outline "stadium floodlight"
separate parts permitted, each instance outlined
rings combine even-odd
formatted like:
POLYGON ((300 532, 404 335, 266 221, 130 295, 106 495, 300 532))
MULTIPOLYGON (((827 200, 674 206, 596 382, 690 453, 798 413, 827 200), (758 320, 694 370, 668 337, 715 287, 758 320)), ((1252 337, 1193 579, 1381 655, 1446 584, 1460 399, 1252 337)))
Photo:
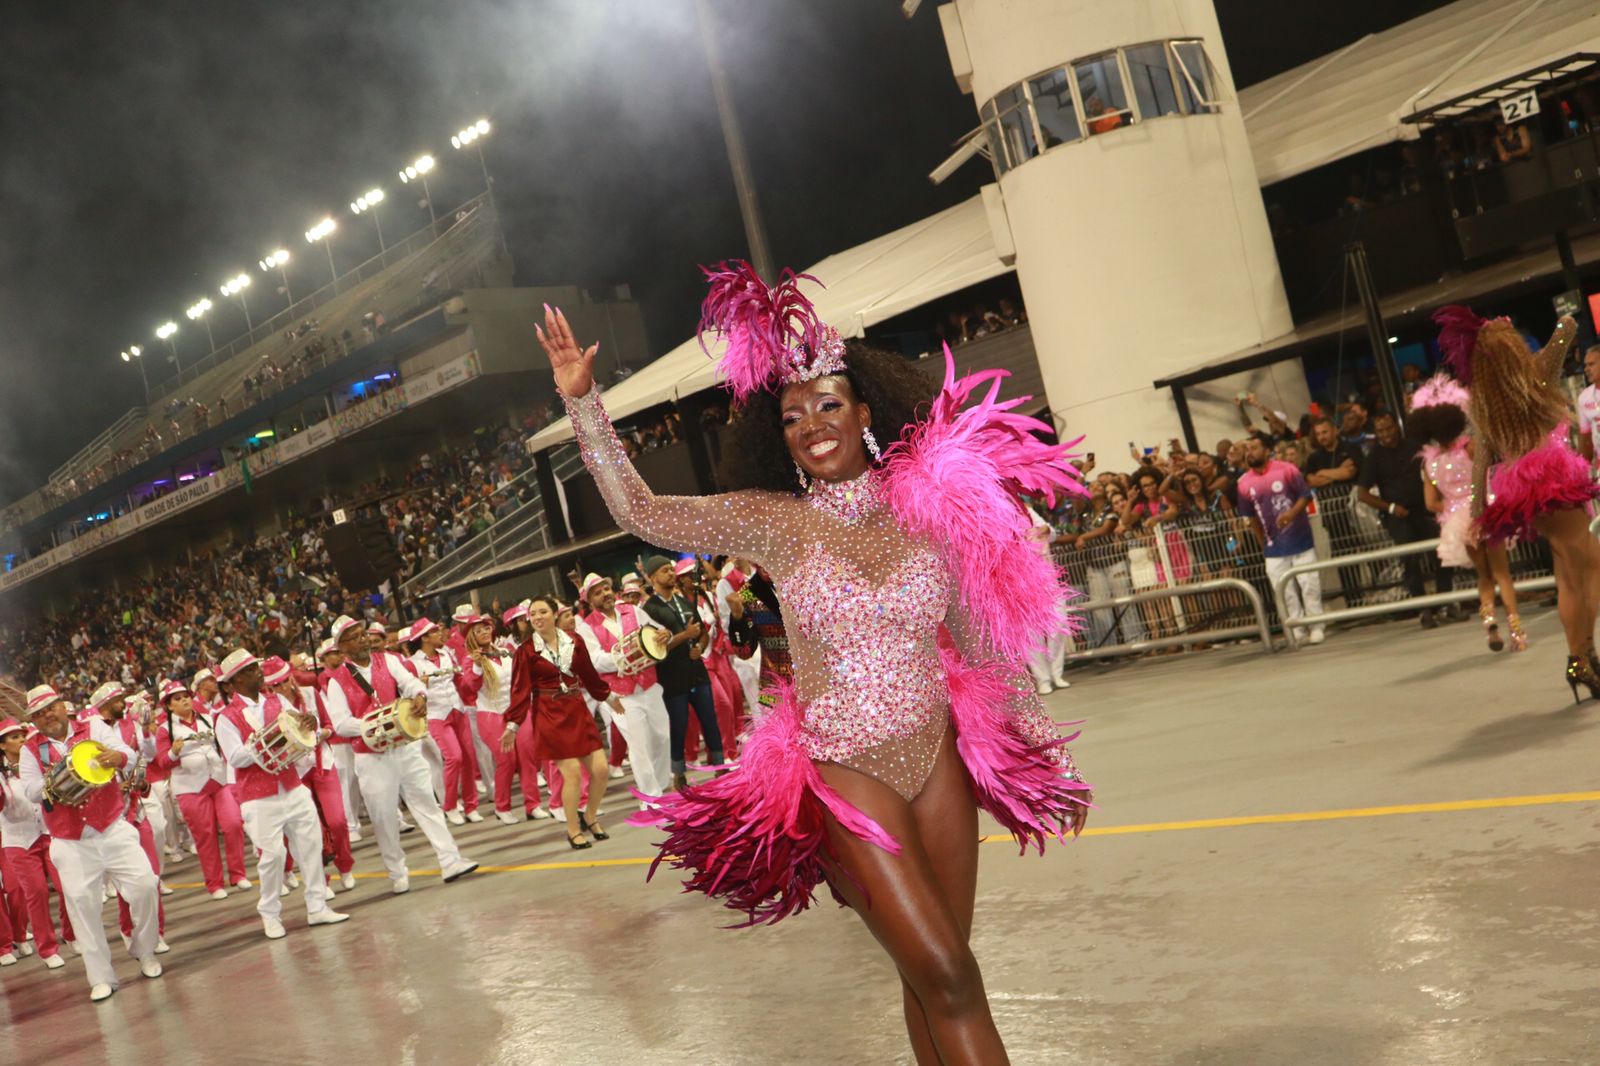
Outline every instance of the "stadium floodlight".
POLYGON ((383 202, 385 195, 381 188, 375 188, 360 196, 351 203, 351 211, 356 214, 371 213, 377 232, 380 248, 380 253, 386 250, 377 206, 383 202))
POLYGON ((156 336, 161 339, 166 340, 170 339, 177 331, 178 327, 174 322, 169 321, 156 329, 156 336))
POLYGON ((235 276, 225 281, 220 287, 220 292, 225 296, 237 296, 243 310, 248 331, 253 330, 253 325, 250 317, 245 290, 251 283, 252 279, 247 273, 241 272, 235 276))
POLYGON ((330 270, 331 280, 336 283, 337 273, 331 250, 331 236, 337 228, 337 224, 331 216, 327 216, 306 231, 305 236, 308 243, 322 242, 327 253, 330 270))
POLYGON ((205 325, 210 350, 214 352, 216 348, 209 321, 206 315, 213 305, 209 298, 203 298, 186 310, 186 315, 192 320, 200 321, 205 325))
POLYGON ((140 369, 141 379, 144 389, 147 407, 149 403, 149 391, 146 371, 142 359, 142 348, 137 345, 131 345, 126 349, 122 350, 119 354, 122 361, 126 363, 137 361, 140 369))
POLYGON ((423 187, 424 201, 430 213, 430 221, 438 222, 426 175, 434 169, 437 161, 429 154, 424 154, 399 171, 400 181, 404 184, 413 181, 420 181, 423 187))
POLYGON ((286 265, 290 257, 288 250, 279 248, 263 257, 258 264, 262 271, 266 272, 274 269, 278 270, 283 284, 282 288, 288 302, 292 306, 294 301, 289 286, 286 269, 286 265))

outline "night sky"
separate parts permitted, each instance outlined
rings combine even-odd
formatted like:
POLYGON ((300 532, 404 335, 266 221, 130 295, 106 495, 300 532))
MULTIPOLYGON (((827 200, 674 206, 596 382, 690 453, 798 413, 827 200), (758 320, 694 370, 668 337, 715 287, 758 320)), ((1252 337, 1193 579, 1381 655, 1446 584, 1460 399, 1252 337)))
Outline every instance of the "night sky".
MULTIPOLYGON (((327 258, 301 236, 324 213, 341 226, 333 246, 342 270, 378 250, 368 221, 349 214, 348 201, 375 184, 386 188, 383 227, 391 240, 428 220, 394 172, 426 150, 439 161, 433 199, 447 207, 482 190, 476 160, 450 149, 449 134, 480 116, 495 124, 485 146, 521 283, 629 284, 644 305, 654 353, 678 343, 694 327, 701 284, 696 264, 746 253, 690 0, 369 0, 120 4, 11 0, 0 36, 0 372, 0 501, 22 494, 141 396, 137 370, 116 358, 131 343, 163 356, 153 328, 174 319, 185 365, 205 353, 204 329, 182 316, 190 302, 207 295, 219 344, 243 329, 242 314, 216 293, 222 280, 244 269, 257 280, 248 293, 258 322, 282 305, 255 262, 275 245, 291 250, 290 281, 299 296, 327 282, 327 258)), ((993 173, 979 160, 939 188, 924 176, 976 122, 974 103, 953 85, 932 0, 909 22, 893 0, 711 0, 777 261, 799 266, 964 199, 993 173)), ((1340 5, 1218 0, 1228 52, 1241 87, 1439 5, 1436 0, 1354 0, 1340 5)))

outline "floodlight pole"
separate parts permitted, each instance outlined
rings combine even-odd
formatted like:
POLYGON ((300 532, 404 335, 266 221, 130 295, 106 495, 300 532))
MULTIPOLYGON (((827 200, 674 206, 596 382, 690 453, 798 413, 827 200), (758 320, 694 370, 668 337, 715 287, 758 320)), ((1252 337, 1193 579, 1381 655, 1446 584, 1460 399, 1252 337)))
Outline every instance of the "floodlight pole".
POLYGON ((758 274, 770 284, 775 281, 772 255, 738 121, 712 30, 712 22, 706 0, 696 0, 695 7, 730 166, 746 234, 751 262, 758 274))

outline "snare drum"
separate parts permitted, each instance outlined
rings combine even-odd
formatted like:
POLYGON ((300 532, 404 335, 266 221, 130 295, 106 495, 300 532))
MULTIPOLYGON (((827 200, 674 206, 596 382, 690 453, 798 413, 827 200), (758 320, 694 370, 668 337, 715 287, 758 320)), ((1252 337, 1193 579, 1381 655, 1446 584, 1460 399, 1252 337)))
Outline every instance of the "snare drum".
POLYGON ((51 804, 73 807, 82 806, 97 789, 113 781, 116 775, 116 769, 101 766, 94 760, 109 749, 94 740, 84 740, 72 745, 66 757, 51 767, 45 779, 44 796, 51 804))
POLYGON ((667 636, 660 628, 643 626, 636 630, 625 634, 616 645, 613 652, 618 668, 617 673, 622 676, 628 676, 645 671, 667 656, 666 646, 667 636))
POLYGON ((248 746, 261 768, 271 774, 281 773, 314 751, 316 740, 316 731, 305 729, 297 716, 286 709, 279 712, 278 718, 252 733, 248 746))
POLYGON ((364 743, 375 752, 382 752, 417 740, 428 734, 428 726, 425 712, 420 710, 412 699, 403 698, 391 704, 371 712, 361 719, 361 736, 364 743))

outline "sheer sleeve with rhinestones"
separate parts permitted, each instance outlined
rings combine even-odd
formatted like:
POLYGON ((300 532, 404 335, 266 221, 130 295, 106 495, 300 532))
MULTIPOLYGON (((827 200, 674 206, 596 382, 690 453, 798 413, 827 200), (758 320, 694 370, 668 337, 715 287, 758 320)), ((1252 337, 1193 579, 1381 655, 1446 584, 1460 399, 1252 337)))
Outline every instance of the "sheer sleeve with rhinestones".
POLYGON ((793 516, 793 501, 774 493, 751 490, 700 497, 655 495, 628 459, 603 407, 598 388, 592 388, 582 397, 563 397, 584 461, 619 527, 652 544, 671 550, 744 556, 768 566, 774 565, 773 550, 783 518, 793 516))
MULTIPOLYGON (((1051 744, 1061 739, 1061 733, 1045 708, 1025 670, 1010 663, 1002 663, 980 639, 969 621, 958 594, 951 599, 945 621, 956 649, 966 663, 973 666, 991 664, 1001 667, 1007 685, 1013 692, 1006 709, 1016 723, 1019 733, 1033 743, 1040 745, 1051 744)), ((1047 750, 1047 757, 1059 767, 1070 780, 1082 780, 1067 744, 1056 744, 1047 750)))

